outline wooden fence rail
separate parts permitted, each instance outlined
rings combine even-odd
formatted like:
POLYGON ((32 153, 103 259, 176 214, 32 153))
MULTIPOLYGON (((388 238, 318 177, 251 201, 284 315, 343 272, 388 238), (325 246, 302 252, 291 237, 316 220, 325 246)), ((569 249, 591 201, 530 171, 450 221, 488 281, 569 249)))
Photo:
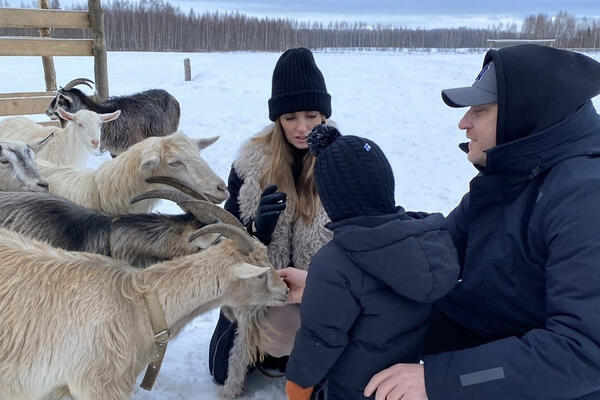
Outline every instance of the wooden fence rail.
POLYGON ((41 28, 39 27, 52 28, 81 29, 91 29, 89 13, 85 11, 70 11, 39 9, 14 9, 8 8, 1 11, 0 16, 0 26, 8 28, 41 28))
POLYGON ((94 79, 96 87, 95 101, 103 101, 109 96, 106 47, 104 28, 104 13, 101 7, 100 0, 88 0, 88 11, 75 11, 49 10, 48 0, 39 0, 40 9, 30 9, 0 8, 0 28, 39 28, 41 37, 0 37, 0 56, 42 56, 47 90, 38 92, 0 93, 0 116, 44 113, 55 94, 56 86, 56 76, 54 68, 53 57, 58 56, 94 56, 94 79), (57 39, 51 37, 51 28, 84 29, 91 29, 92 39, 57 39))

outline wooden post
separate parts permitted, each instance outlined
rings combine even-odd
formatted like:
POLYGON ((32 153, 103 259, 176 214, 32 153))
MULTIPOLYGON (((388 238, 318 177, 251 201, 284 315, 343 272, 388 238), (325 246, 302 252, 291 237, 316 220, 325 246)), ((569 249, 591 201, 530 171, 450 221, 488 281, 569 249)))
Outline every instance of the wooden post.
MULTIPOLYGON (((52 56, 43 56, 42 60, 44 72, 46 88, 47 91, 54 91, 57 89, 56 80, 55 70, 52 56)), ((42 37, 51 37, 51 28, 39 28, 39 35, 42 37)), ((40 9, 49 9, 49 0, 39 0, 39 5, 40 9)))
POLYGON ((96 90, 95 97, 95 101, 99 103, 107 99, 109 95, 106 46, 105 38, 104 17, 104 13, 101 7, 100 0, 88 0, 88 9, 90 16, 93 43, 95 83, 96 90))
POLYGON ((187 58, 185 59, 184 60, 184 65, 185 77, 185 81, 191 81, 191 69, 190 60, 191 59, 187 58))

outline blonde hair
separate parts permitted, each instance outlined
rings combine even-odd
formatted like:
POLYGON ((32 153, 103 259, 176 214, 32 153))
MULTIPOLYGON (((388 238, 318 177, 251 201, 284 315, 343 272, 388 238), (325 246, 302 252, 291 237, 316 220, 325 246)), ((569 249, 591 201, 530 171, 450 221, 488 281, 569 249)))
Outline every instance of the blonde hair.
MULTIPOLYGON (((309 150, 303 157, 301 173, 296 184, 291 169, 294 159, 285 136, 284 130, 279 118, 276 119, 272 133, 254 138, 252 142, 260 145, 269 159, 267 168, 260 180, 260 184, 263 188, 270 184, 276 184, 279 191, 286 193, 288 198, 296 205, 293 216, 294 220, 300 218, 307 224, 312 222, 319 212, 321 203, 316 188, 314 176, 314 166, 315 158, 309 150)), ((325 116, 320 114, 322 122, 326 122, 325 116)))

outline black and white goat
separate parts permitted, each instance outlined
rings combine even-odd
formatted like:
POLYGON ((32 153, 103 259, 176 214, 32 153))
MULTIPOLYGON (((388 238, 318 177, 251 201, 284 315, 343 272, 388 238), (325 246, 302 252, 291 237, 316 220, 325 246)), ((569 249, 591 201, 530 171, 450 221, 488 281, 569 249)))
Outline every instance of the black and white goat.
MULTIPOLYGON (((174 201, 187 213, 180 215, 145 214, 128 214, 112 216, 80 206, 62 197, 47 193, 0 193, 0 227, 14 231, 37 240, 44 241, 55 247, 73 251, 82 251, 106 255, 138 267, 145 267, 154 263, 194 253, 209 247, 220 239, 218 234, 206 235, 198 237, 192 236, 201 228, 216 221, 213 217, 203 212, 206 202, 195 200, 203 196, 174 179, 157 177, 152 179, 165 184, 171 184, 191 194, 170 190, 159 190, 149 191, 131 201, 137 201, 148 198, 160 198, 174 201)), ((243 228, 237 220, 218 207, 212 207, 212 212, 222 210, 216 217, 225 222, 243 228)))
POLYGON ((84 78, 77 78, 58 90, 55 97, 50 104, 46 112, 51 119, 61 119, 61 124, 65 123, 58 114, 59 107, 71 113, 85 109, 101 114, 110 113, 121 109, 121 117, 102 126, 101 143, 101 149, 109 151, 113 157, 118 155, 134 144, 151 136, 165 136, 177 131, 180 117, 180 107, 178 101, 166 91, 161 89, 153 89, 126 96, 114 96, 109 98, 101 104, 97 104, 75 86, 82 84, 91 87, 92 80, 84 78))

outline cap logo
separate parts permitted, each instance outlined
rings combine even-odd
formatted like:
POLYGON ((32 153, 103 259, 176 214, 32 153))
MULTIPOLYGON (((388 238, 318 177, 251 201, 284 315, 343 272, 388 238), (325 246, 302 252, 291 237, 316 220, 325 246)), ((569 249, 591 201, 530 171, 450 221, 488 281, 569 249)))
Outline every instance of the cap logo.
POLYGON ((491 63, 489 63, 484 66, 484 67, 480 72, 476 78, 475 81, 476 82, 482 79, 486 72, 490 69, 491 65, 491 63))
POLYGON ((369 152, 371 150, 371 146, 367 143, 366 142, 364 146, 363 146, 366 151, 369 152))

